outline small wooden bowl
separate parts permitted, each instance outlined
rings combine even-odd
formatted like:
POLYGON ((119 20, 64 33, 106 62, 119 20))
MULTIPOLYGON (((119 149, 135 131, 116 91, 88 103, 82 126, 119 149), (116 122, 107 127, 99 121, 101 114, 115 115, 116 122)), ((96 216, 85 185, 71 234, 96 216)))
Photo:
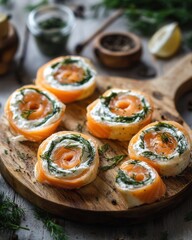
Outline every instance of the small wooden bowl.
POLYGON ((140 39, 134 34, 129 32, 112 32, 110 33, 103 33, 98 36, 95 40, 94 45, 94 51, 96 56, 101 63, 106 66, 112 68, 126 68, 131 66, 140 60, 141 55, 142 51, 142 47, 140 39), (119 47, 121 43, 121 49, 118 49, 118 45, 119 47), (111 42, 111 47, 109 48, 110 44, 111 42), (123 45, 123 44, 128 44, 124 46, 123 45), (118 44, 117 40, 118 42, 119 40, 119 46, 118 44))

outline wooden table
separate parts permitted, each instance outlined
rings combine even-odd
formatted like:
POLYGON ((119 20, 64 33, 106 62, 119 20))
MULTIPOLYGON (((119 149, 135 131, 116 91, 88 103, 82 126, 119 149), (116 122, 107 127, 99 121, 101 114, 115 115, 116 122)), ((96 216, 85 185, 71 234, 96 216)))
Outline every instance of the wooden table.
MULTIPOLYGON (((81 240, 85 239, 96 240, 105 240, 145 239, 149 240, 156 239, 172 239, 177 240, 192 239, 192 222, 185 222, 184 218, 192 209, 192 202, 190 195, 187 200, 174 209, 169 212, 162 217, 158 217, 154 220, 139 225, 129 226, 124 225, 114 226, 107 226, 107 224, 102 226, 88 225, 77 223, 62 219, 58 221, 64 226, 64 230, 68 236, 70 240, 78 239, 81 240)), ((15 0, 12 7, 0 9, 12 14, 12 20, 18 31, 20 38, 20 47, 17 54, 16 60, 17 66, 20 65, 19 70, 15 66, 10 74, 0 78, 0 114, 3 114, 3 107, 6 100, 13 90, 17 88, 21 85, 30 83, 35 77, 37 69, 50 59, 40 54, 32 36, 28 32, 25 25, 27 14, 24 8, 27 1, 15 0)), ((92 45, 88 46, 85 50, 82 55, 92 59, 100 75, 125 76, 131 78, 141 79, 150 78, 142 76, 145 69, 149 69, 149 75, 153 75, 154 68, 157 76, 161 75, 169 69, 176 61, 188 52, 182 48, 177 56, 167 61, 157 60, 150 55, 147 48, 147 40, 143 38, 142 41, 144 49, 142 58, 142 62, 130 70, 113 70, 107 69, 100 65, 95 58, 92 52, 92 45)), ((27 225, 31 231, 20 230, 16 232, 20 240, 47 240, 51 239, 49 232, 44 227, 42 222, 36 219, 34 215, 33 206, 13 191, 0 175, 0 191, 4 191, 12 200, 25 209, 26 216, 22 223, 23 226, 27 225)), ((70 53, 73 54, 74 45, 88 36, 106 19, 102 17, 98 19, 91 18, 83 20, 77 18, 76 26, 70 39, 69 44, 70 53)), ((192 100, 192 96, 188 93, 179 100, 178 105, 178 109, 187 122, 192 126, 192 115, 187 109, 187 101, 192 100)), ((106 30, 108 31, 127 31, 126 19, 122 17, 106 30)), ((13 232, 0 233, 0 240, 13 239, 13 232)), ((70 3, 89 5, 96 1, 86 0, 81 0, 77 1, 70 1, 70 3)))

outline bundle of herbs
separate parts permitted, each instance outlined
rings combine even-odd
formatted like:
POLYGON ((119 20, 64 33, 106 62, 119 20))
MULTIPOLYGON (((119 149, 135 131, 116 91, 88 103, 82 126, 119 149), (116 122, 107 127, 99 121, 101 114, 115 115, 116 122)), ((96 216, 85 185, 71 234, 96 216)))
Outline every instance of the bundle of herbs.
POLYGON ((129 25, 131 31, 134 31, 141 34, 145 36, 150 36, 162 26, 172 22, 177 22, 181 29, 185 32, 184 41, 188 47, 192 48, 192 32, 190 27, 192 20, 192 15, 189 9, 192 9, 192 0, 181 1, 179 0, 159 0, 155 1, 151 0, 142 0, 144 1, 134 0, 102 0, 102 2, 93 7, 97 10, 104 7, 106 9, 116 9, 123 8, 126 16, 127 16, 129 25))
POLYGON ((42 221, 44 224, 44 225, 50 233, 53 239, 54 240, 67 240, 68 238, 64 231, 63 227, 57 224, 55 220, 53 219, 51 215, 47 213, 40 209, 36 208, 35 211, 35 215, 37 219, 42 221))
POLYGON ((192 1, 190 0, 183 1, 175 0, 159 0, 155 1, 151 0, 145 0, 141 1, 137 0, 121 0, 123 1, 115 0, 102 0, 101 6, 103 6, 109 9, 123 8, 125 11, 125 13, 128 18, 132 28, 133 28, 145 35, 149 35, 153 33, 160 27, 164 24, 171 22, 178 22, 181 28, 185 28, 190 27, 192 20, 192 16, 189 10, 192 8, 192 1))
MULTIPOLYGON (((2 192, 0 192, 0 232, 3 231, 16 231, 20 229, 26 230, 30 230, 29 228, 22 226, 21 227, 21 222, 25 215, 25 214, 24 210, 15 203, 8 197, 2 192)), ((58 225, 52 217, 51 215, 39 209, 35 209, 35 215, 37 219, 42 221, 50 233, 50 234, 54 240, 65 240, 68 238, 67 237, 62 226, 58 225)))
POLYGON ((106 171, 114 168, 115 167, 128 156, 126 155, 117 155, 112 157, 108 157, 107 155, 107 151, 108 151, 110 147, 109 144, 105 144, 103 145, 98 149, 99 151, 99 155, 102 160, 107 160, 105 161, 109 162, 111 163, 108 165, 106 165, 99 168, 103 171, 106 171))

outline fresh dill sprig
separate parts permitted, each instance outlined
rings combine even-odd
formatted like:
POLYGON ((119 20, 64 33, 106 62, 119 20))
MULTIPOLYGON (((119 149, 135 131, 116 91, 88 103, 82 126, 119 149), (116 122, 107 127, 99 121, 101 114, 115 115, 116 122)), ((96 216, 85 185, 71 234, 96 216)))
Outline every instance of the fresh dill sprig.
POLYGON ((35 211, 35 215, 37 219, 42 221, 54 240, 67 240, 68 238, 62 226, 58 225, 52 217, 51 215, 40 209, 36 208, 35 211))
POLYGON ((106 171, 110 169, 112 169, 116 166, 123 160, 128 156, 126 155, 118 155, 111 158, 108 158, 107 161, 111 161, 112 162, 111 164, 100 167, 101 170, 106 171))
POLYGON ((105 143, 107 144, 102 144, 104 145, 100 146, 98 150, 100 155, 104 155, 107 151, 109 148, 109 144, 105 143))
POLYGON ((23 227, 19 224, 21 224, 21 221, 25 214, 24 215, 24 210, 21 208, 15 203, 10 200, 10 198, 6 197, 3 192, 0 192, 0 231, 3 230, 13 230, 15 231, 19 229, 29 230, 29 228, 23 227))
POLYGON ((108 145, 110 144, 105 144, 103 145, 98 149, 100 157, 105 159, 106 160, 111 162, 111 164, 100 167, 101 170, 106 171, 115 167, 116 166, 123 160, 128 156, 126 155, 117 155, 113 157, 108 157, 106 156, 106 152, 108 151, 110 146, 108 145))

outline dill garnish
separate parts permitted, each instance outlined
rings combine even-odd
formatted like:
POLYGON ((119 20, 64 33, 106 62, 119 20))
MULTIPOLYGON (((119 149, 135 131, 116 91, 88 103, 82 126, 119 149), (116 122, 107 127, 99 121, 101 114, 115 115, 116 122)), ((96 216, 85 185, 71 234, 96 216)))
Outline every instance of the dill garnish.
POLYGON ((74 59, 68 58, 66 59, 65 59, 61 62, 56 62, 55 64, 51 65, 51 68, 55 68, 60 65, 66 65, 76 63, 79 61, 74 59))
POLYGON ((22 111, 21 115, 24 119, 28 119, 30 115, 34 112, 36 111, 34 110, 28 109, 30 110, 26 110, 22 111))
POLYGON ((64 64, 71 64, 76 63, 80 60, 68 58, 64 60, 63 63, 64 64))
MULTIPOLYGON (((28 89, 36 92, 44 96, 51 102, 53 111, 47 114, 49 115, 45 116, 41 122, 35 125, 35 127, 38 127, 42 125, 49 119, 57 113, 59 113, 61 109, 61 108, 57 106, 57 102, 53 100, 44 92, 40 90, 30 87, 31 88, 26 88, 28 89)), ((21 89, 20 92, 23 96, 24 98, 25 94, 25 89, 21 89)), ((26 119, 28 119, 29 116, 28 115, 26 119)), ((25 114, 24 116, 20 115, 25 118, 25 114)), ((34 110, 29 110, 32 111, 36 111, 34 110)), ((29 114, 30 115, 32 112, 29 114)))
POLYGON ((52 164, 53 162, 50 156, 53 150, 57 145, 58 144, 65 140, 72 140, 78 143, 77 144, 69 144, 63 147, 72 148, 77 147, 79 143, 80 144, 84 147, 83 148, 82 154, 84 154, 84 152, 86 152, 88 153, 87 158, 87 164, 89 165, 93 162, 95 154, 95 151, 90 142, 79 135, 75 134, 69 134, 67 135, 52 141, 48 150, 41 155, 41 158, 48 163, 48 170, 52 173, 65 174, 52 164))
MULTIPOLYGON (((88 68, 84 70, 84 76, 82 80, 77 82, 71 83, 70 85, 77 86, 82 85, 89 81, 93 76, 92 71, 91 73, 90 68, 89 70, 88 68)), ((51 65, 52 70, 53 69, 59 67, 57 66, 69 65, 67 64, 72 64, 80 62, 81 61, 77 59, 67 58, 60 62, 56 62, 55 64, 51 65)), ((70 84, 68 83, 59 83, 62 85, 68 85, 70 84)))
POLYGON ((112 93, 108 96, 100 96, 100 99, 102 103, 106 106, 107 106, 111 103, 109 102, 118 95, 116 92, 110 92, 112 93))
POLYGON ((102 155, 106 153, 106 152, 109 148, 109 144, 105 143, 107 144, 105 144, 101 146, 100 146, 98 150, 100 155, 102 155))
POLYGON ((111 164, 100 167, 101 170, 106 171, 115 167, 116 166, 123 160, 128 156, 126 155, 117 155, 117 156, 110 158, 107 159, 107 161, 111 161, 112 162, 111 164))
MULTIPOLYGON (((165 132, 161 133, 161 136, 162 142, 167 143, 171 143, 172 141, 172 136, 177 142, 177 146, 175 152, 176 150, 179 154, 179 155, 183 154, 186 149, 187 149, 188 143, 187 139, 183 133, 178 134, 178 129, 172 125, 167 123, 162 122, 158 122, 153 128, 154 131, 156 132, 160 132, 165 129, 162 128, 170 129, 171 133, 171 136, 169 136, 169 133, 165 132)), ((169 158, 164 156, 161 156, 157 154, 150 151, 145 151, 141 153, 143 156, 151 158, 151 160, 154 160, 155 158, 165 160, 171 159, 173 157, 169 158)), ((143 131, 143 132, 140 138, 141 141, 139 146, 143 149, 144 149, 144 134, 148 132, 149 131, 143 131)))
POLYGON ((22 218, 24 217, 24 210, 17 205, 16 203, 12 202, 9 198, 4 195, 4 193, 0 192, 0 231, 3 230, 13 230, 15 231, 19 229, 29 230, 28 228, 20 226, 22 218))
POLYGON ((105 144, 103 145, 98 149, 100 157, 106 160, 111 162, 111 164, 100 167, 101 170, 106 171, 115 167, 116 166, 123 160, 128 156, 126 155, 117 155, 113 157, 110 157, 106 156, 106 153, 109 149, 109 144, 105 144))
POLYGON ((42 221, 47 229, 50 233, 52 238, 55 240, 67 240, 68 238, 65 233, 63 227, 57 224, 55 220, 53 219, 51 215, 40 209, 35 209, 35 215, 37 219, 42 221))
MULTIPOLYGON (((129 186, 130 185, 134 185, 136 187, 143 185, 145 185, 150 182, 153 181, 152 176, 150 172, 148 173, 144 173, 144 177, 145 176, 143 180, 137 180, 136 175, 137 174, 133 172, 132 174, 128 174, 121 169, 119 169, 118 172, 118 174, 116 178, 116 182, 119 184, 124 183, 124 184, 129 186)), ((130 164, 135 165, 135 164, 140 165, 142 166, 140 161, 136 160, 132 160, 130 164)))
POLYGON ((101 113, 100 118, 104 121, 107 119, 108 122, 125 123, 131 123, 137 120, 139 120, 139 121, 145 118, 147 114, 151 111, 151 109, 147 104, 146 100, 144 98, 141 100, 143 109, 139 111, 140 112, 134 114, 130 116, 124 116, 116 115, 118 116, 111 115, 111 110, 109 106, 112 99, 113 99, 119 94, 115 92, 110 92, 112 93, 108 96, 100 96, 101 105, 102 104, 104 108, 102 114, 101 113))

